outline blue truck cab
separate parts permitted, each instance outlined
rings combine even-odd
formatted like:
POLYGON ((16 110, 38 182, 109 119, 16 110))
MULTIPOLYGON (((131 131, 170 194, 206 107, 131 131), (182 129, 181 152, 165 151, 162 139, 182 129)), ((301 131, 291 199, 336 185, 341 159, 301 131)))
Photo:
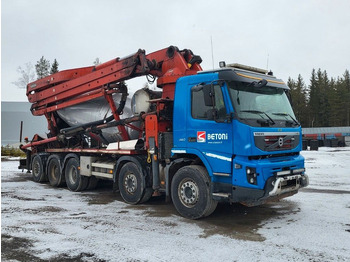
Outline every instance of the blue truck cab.
MULTIPOLYGON (((305 173, 304 158, 300 155, 301 147, 301 127, 296 119, 287 95, 289 88, 283 81, 266 72, 258 69, 235 64, 226 66, 217 70, 199 72, 195 75, 179 78, 176 84, 173 117, 173 146, 171 150, 172 157, 176 159, 196 159, 194 163, 203 168, 196 173, 203 172, 202 176, 208 176, 203 180, 208 186, 208 197, 206 210, 202 212, 201 216, 207 216, 217 201, 239 202, 249 206, 253 206, 292 195, 297 193, 299 189, 308 185, 308 177, 305 173)), ((173 195, 173 202, 180 213, 191 218, 197 218, 189 211, 197 206, 200 199, 201 189, 197 180, 189 178, 185 179, 186 175, 182 175, 182 185, 180 179, 172 188, 172 192, 177 190, 178 196, 173 195), (182 204, 181 210, 176 206, 182 204), (174 197, 179 199, 174 201, 174 197)), ((183 173, 190 173, 194 171, 187 168, 183 173)))

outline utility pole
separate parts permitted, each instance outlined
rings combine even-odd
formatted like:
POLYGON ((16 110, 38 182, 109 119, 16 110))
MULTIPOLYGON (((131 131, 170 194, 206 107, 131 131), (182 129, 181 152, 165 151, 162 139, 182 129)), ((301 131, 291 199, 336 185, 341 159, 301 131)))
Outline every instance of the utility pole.
POLYGON ((212 61, 212 66, 214 70, 214 59, 213 50, 213 46, 212 35, 211 37, 211 47, 212 61))
POLYGON ((23 125, 23 121, 21 121, 20 126, 20 137, 19 142, 22 143, 22 137, 23 125))

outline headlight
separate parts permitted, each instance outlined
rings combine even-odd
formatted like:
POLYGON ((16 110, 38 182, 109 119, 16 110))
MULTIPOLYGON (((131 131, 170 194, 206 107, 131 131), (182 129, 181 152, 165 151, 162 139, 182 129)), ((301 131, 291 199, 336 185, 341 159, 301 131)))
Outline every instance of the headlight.
POLYGON ((247 167, 246 170, 246 171, 247 180, 250 184, 257 185, 257 178, 258 174, 256 172, 256 168, 247 167))

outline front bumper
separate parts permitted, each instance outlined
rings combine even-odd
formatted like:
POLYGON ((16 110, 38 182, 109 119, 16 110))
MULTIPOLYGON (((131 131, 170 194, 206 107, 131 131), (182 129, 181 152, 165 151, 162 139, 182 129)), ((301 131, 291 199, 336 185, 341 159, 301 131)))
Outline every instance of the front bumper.
POLYGON ((265 186, 263 190, 250 188, 241 187, 223 183, 212 183, 212 195, 214 200, 222 202, 224 201, 233 203, 238 202, 244 204, 248 206, 254 206, 262 204, 266 202, 273 201, 286 197, 290 196, 298 192, 299 189, 308 186, 309 182, 309 177, 305 174, 297 174, 277 173, 276 175, 269 178, 266 182, 265 186))
POLYGON ((269 196, 273 196, 280 195, 284 193, 286 193, 297 190, 301 187, 305 187, 309 184, 309 180, 307 175, 289 175, 291 176, 279 177, 275 180, 277 181, 272 182, 273 188, 269 193, 269 196))

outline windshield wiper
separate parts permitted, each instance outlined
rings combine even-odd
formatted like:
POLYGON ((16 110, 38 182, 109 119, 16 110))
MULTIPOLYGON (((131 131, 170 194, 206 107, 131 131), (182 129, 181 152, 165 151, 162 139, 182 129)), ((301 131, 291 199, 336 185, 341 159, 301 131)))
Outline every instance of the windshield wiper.
POLYGON ((265 115, 271 122, 273 126, 275 123, 273 119, 266 113, 262 111, 254 110, 242 110, 239 112, 244 112, 256 114, 262 115, 261 114, 265 115))
POLYGON ((273 115, 284 116, 289 116, 293 121, 296 125, 300 126, 300 123, 294 118, 289 114, 287 113, 272 113, 273 115))

